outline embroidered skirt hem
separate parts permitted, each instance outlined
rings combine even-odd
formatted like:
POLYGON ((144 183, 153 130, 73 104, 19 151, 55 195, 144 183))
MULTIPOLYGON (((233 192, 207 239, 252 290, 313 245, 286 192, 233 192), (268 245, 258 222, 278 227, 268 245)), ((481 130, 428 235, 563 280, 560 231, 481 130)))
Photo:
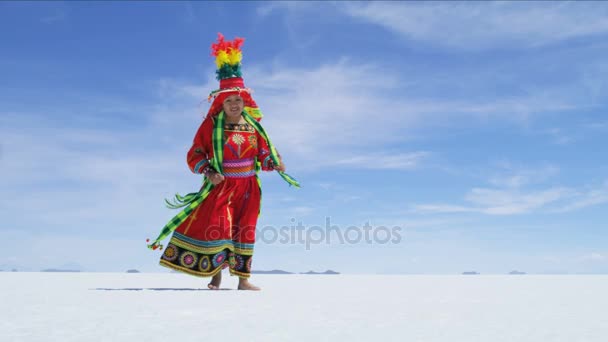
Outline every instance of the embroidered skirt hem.
POLYGON ((210 249, 205 248, 202 250, 193 246, 189 246, 174 238, 167 245, 159 263, 163 266, 192 275, 202 277, 212 277, 224 268, 229 268, 230 274, 246 278, 250 278, 253 249, 244 250, 236 247, 229 243, 210 249))

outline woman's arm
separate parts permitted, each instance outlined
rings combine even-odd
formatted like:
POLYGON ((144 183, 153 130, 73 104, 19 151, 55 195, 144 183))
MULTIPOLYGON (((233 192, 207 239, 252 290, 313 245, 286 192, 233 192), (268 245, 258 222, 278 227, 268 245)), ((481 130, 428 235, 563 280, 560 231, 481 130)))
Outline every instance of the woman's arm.
POLYGON ((213 122, 211 118, 206 118, 201 124, 194 137, 192 146, 187 154, 187 163, 191 171, 196 174, 205 174, 211 170, 209 162, 212 156, 211 155, 212 148, 210 148, 211 136, 213 128, 213 122))
POLYGON ((284 172, 285 170, 285 166, 278 151, 277 152, 279 159, 279 164, 275 165, 271 157, 270 150, 266 141, 256 130, 256 136, 258 143, 258 160, 260 161, 261 165, 263 171, 271 171, 276 170, 284 172))

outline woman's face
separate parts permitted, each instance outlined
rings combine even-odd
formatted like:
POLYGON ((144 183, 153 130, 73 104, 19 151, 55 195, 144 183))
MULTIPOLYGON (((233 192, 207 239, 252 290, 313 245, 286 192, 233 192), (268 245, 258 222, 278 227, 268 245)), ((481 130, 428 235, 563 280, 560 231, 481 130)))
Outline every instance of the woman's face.
POLYGON ((238 95, 230 95, 224 100, 223 105, 223 109, 226 115, 231 118, 236 118, 240 116, 244 108, 244 102, 242 98, 238 95))

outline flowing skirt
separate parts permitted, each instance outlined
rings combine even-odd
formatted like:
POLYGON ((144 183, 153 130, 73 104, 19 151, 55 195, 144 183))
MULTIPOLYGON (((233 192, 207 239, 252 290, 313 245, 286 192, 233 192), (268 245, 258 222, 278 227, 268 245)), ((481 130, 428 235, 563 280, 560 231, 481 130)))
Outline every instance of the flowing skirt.
POLYGON ((226 177, 223 182, 214 187, 207 197, 174 232, 160 260, 160 265, 196 276, 207 277, 215 275, 224 268, 229 267, 230 274, 246 278, 250 276, 256 226, 260 208, 261 194, 256 175, 247 177, 226 177))

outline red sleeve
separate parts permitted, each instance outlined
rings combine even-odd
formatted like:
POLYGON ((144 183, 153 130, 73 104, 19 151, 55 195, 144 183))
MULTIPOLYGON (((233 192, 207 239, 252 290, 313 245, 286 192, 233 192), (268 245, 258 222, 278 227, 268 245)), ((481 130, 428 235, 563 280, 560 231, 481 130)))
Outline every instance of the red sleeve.
POLYGON ((197 174, 201 174, 206 167, 209 166, 209 160, 213 157, 212 146, 213 118, 206 118, 200 126, 194 137, 192 146, 187 154, 187 163, 191 171, 197 174))
MULTIPOLYGON (((261 164, 262 170, 265 171, 274 171, 274 164, 271 158, 270 150, 266 141, 256 130, 257 139, 258 143, 258 160, 261 164)), ((280 159, 280 154, 279 157, 280 159)))

